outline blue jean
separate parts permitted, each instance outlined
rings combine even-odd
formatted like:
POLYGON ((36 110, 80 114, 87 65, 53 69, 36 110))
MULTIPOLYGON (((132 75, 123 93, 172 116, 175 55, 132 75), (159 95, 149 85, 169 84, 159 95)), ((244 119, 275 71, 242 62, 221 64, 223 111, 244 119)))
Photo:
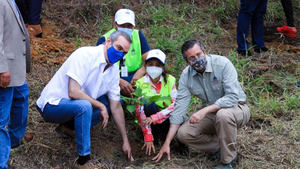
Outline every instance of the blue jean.
POLYGON ((78 100, 62 99, 58 105, 52 105, 48 103, 45 106, 43 111, 41 114, 46 122, 57 123, 65 123, 69 121, 74 120, 74 124, 76 135, 77 151, 80 156, 84 156, 90 154, 90 128, 100 122, 100 109, 94 109, 89 101, 85 100, 78 100))
POLYGON ((20 144, 21 140, 24 136, 26 128, 28 112, 28 103, 29 89, 26 81, 23 86, 13 87, 4 88, 0 87, 0 169, 8 167, 7 162, 9 159, 9 155, 11 147, 20 144), (5 129, 6 125, 8 125, 8 131, 5 129))
POLYGON ((240 0, 240 9, 238 17, 237 30, 237 40, 238 46, 237 50, 247 50, 249 49, 249 45, 247 41, 247 39, 249 31, 250 23, 251 25, 252 37, 252 45, 256 48, 261 48, 265 47, 264 42, 264 15, 266 12, 267 4, 267 0, 240 0))
MULTIPOLYGON (((106 107, 108 112, 111 113, 109 106, 108 102, 109 104, 108 98, 105 94, 105 98, 104 95, 101 99, 101 101, 106 107)), ((135 73, 136 72, 132 72, 130 73, 129 73, 127 77, 122 77, 120 78, 128 82, 131 82, 132 79, 135 73)), ((126 104, 125 103, 123 99, 120 99, 121 106, 122 105, 126 104)))

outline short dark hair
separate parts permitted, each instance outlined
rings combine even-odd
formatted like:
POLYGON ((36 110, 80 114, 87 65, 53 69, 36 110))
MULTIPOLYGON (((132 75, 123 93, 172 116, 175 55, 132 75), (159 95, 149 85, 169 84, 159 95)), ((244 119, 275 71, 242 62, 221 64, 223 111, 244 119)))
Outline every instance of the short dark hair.
POLYGON ((184 42, 183 46, 182 44, 181 52, 185 60, 187 58, 185 54, 186 51, 191 48, 194 47, 195 44, 197 44, 204 53, 204 47, 200 41, 198 40, 189 40, 185 42, 184 42))
POLYGON ((132 41, 130 37, 126 32, 117 30, 118 31, 113 32, 109 37, 111 38, 111 43, 113 43, 121 36, 122 36, 130 43, 132 43, 132 41))

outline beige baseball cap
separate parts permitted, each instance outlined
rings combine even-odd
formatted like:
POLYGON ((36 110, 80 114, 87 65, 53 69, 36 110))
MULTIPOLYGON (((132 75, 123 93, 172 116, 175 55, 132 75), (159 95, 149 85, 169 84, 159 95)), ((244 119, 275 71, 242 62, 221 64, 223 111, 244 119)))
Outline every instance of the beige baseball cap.
POLYGON ((133 11, 129 9, 119 9, 115 14, 115 22, 119 25, 121 25, 125 23, 129 23, 133 25, 134 27, 135 25, 135 15, 133 11))
POLYGON ((163 52, 159 49, 154 49, 150 50, 146 58, 146 62, 147 61, 152 58, 156 58, 157 59, 164 65, 165 65, 166 57, 165 53, 163 52))

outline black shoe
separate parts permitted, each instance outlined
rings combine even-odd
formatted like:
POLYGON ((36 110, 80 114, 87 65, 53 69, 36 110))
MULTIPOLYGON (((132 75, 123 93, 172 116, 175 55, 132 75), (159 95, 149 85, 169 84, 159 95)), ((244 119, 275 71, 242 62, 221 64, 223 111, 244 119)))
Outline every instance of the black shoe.
POLYGON ((221 163, 212 169, 231 169, 235 167, 237 162, 237 155, 230 163, 226 164, 221 163))
POLYGON ((254 49, 254 52, 259 53, 263 52, 267 52, 269 49, 265 47, 261 47, 263 48, 258 48, 254 49))
POLYGON ((220 161, 221 157, 221 150, 219 149, 216 153, 210 154, 207 155, 207 158, 212 161, 220 161))
POLYGON ((248 50, 237 50, 237 53, 243 56, 252 56, 251 52, 248 50))

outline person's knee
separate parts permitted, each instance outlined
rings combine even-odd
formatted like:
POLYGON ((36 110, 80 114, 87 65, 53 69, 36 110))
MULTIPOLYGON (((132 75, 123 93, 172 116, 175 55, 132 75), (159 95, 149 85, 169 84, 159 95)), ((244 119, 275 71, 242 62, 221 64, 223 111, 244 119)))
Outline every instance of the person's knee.
POLYGON ((217 112, 216 117, 216 123, 229 123, 233 121, 232 116, 231 118, 231 114, 228 110, 224 109, 221 109, 217 112))
POLYGON ((187 142, 187 138, 189 137, 189 135, 183 127, 180 127, 177 132, 176 137, 177 140, 184 144, 188 143, 187 142))
POLYGON ((79 108, 81 111, 79 112, 89 114, 91 116, 92 115, 92 111, 93 109, 92 105, 89 101, 85 100, 81 100, 79 104, 78 103, 79 108))

